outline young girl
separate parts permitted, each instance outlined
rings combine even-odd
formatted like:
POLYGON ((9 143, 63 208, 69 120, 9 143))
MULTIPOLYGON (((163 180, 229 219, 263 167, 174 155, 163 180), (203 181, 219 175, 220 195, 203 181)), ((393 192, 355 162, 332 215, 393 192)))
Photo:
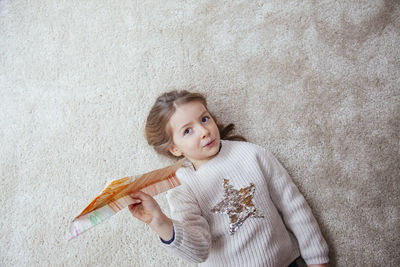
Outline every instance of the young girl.
POLYGON ((324 239, 307 203, 283 167, 272 154, 260 146, 246 142, 242 136, 227 136, 234 126, 232 123, 225 128, 218 124, 208 110, 204 96, 186 91, 173 91, 159 96, 152 108, 146 122, 146 137, 149 144, 159 153, 169 157, 186 158, 186 163, 175 173, 182 185, 166 192, 171 211, 171 219, 166 216, 152 197, 142 192, 131 193, 131 196, 136 203, 129 206, 132 215, 144 222, 159 235, 164 246, 188 261, 198 263, 202 266, 297 266, 295 260, 301 255, 308 266, 328 266, 328 248, 324 239))

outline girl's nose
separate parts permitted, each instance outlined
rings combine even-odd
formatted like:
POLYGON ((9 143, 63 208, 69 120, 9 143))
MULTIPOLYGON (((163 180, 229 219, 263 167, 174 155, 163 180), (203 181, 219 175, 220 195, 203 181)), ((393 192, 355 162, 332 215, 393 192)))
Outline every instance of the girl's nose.
POLYGON ((204 127, 205 126, 200 126, 200 133, 202 138, 207 137, 209 135, 209 131, 208 128, 204 127))

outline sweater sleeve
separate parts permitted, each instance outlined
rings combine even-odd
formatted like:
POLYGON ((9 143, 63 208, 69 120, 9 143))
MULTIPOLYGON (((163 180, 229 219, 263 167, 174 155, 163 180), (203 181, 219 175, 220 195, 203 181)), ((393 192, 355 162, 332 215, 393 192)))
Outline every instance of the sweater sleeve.
POLYGON ((211 244, 211 239, 208 222, 201 214, 197 201, 191 193, 182 185, 167 192, 167 198, 171 212, 171 217, 174 226, 175 238, 170 244, 162 244, 182 258, 190 262, 199 263, 204 262, 208 257, 211 244))
POLYGON ((268 180, 268 187, 270 194, 272 200, 281 214, 286 225, 295 235, 299 244, 300 252, 307 265, 328 263, 329 259, 328 254, 328 247, 326 242, 323 237, 317 222, 310 208, 305 199, 291 179, 287 172, 277 159, 269 151, 264 150, 262 154, 266 176, 268 180))

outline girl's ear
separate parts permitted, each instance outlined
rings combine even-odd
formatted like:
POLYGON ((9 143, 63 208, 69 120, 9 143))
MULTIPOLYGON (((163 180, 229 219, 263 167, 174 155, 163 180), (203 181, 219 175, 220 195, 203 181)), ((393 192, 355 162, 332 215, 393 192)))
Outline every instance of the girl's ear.
POLYGON ((168 150, 170 151, 170 154, 171 152, 174 156, 179 157, 183 155, 183 152, 173 144, 173 145, 170 146, 168 150))

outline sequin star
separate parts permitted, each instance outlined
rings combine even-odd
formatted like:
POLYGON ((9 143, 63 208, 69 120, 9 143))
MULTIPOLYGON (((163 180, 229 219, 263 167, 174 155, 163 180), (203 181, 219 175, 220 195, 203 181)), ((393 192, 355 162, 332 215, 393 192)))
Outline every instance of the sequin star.
POLYGON ((255 185, 251 182, 249 187, 242 188, 239 190, 234 189, 232 185, 230 185, 228 179, 223 179, 224 195, 223 200, 210 210, 215 213, 228 214, 230 223, 229 228, 230 235, 233 235, 248 217, 262 218, 264 217, 262 213, 256 209, 252 201, 254 195, 255 189, 255 185))

